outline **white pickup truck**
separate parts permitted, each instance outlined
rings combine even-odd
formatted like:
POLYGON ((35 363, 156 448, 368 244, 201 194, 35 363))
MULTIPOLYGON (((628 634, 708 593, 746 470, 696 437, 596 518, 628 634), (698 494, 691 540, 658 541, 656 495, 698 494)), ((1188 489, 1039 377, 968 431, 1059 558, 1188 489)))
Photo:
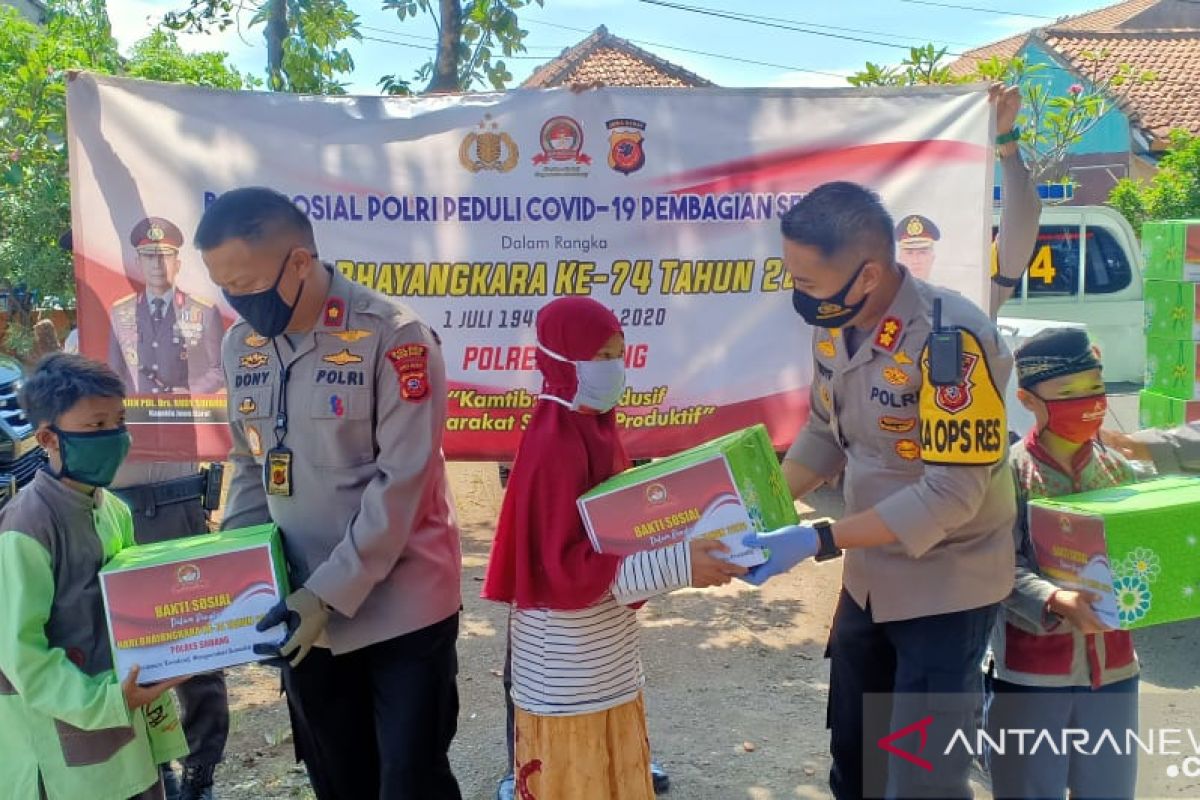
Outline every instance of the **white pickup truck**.
POLYGON ((1045 207, 1042 212, 1037 247, 1022 284, 1012 298, 1000 308, 999 322, 1022 340, 1044 327, 1066 323, 1084 325, 1101 351, 1106 382, 1143 382, 1145 359, 1142 259, 1140 245, 1129 223, 1116 211, 1105 206, 1045 207))

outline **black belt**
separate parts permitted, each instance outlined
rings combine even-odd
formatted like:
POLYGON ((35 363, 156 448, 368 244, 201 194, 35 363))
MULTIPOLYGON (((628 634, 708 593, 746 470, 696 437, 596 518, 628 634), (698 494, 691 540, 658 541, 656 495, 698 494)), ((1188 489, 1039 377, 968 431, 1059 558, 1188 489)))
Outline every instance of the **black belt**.
POLYGON ((114 493, 129 505, 132 511, 150 517, 155 516, 157 508, 169 505, 196 500, 204 501, 209 481, 209 470, 204 470, 195 475, 156 483, 113 489, 114 493))

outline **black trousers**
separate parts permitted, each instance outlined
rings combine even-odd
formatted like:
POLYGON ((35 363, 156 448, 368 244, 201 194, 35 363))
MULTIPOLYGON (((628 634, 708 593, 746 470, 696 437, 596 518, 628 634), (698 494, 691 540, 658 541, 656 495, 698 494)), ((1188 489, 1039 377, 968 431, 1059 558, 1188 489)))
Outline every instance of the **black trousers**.
POLYGON ((955 730, 975 731, 982 705, 982 660, 998 606, 992 605, 970 610, 887 623, 874 623, 869 608, 861 609, 844 589, 833 620, 827 655, 832 660, 827 722, 831 732, 831 791, 838 800, 866 798, 970 798, 969 777, 971 757, 960 747, 949 756, 942 755, 955 730), (878 743, 890 734, 923 722, 930 746, 919 745, 919 731, 896 742, 896 746, 933 763, 930 770, 883 750, 878 743))
MULTIPOLYGON (((227 689, 222 672, 197 675, 175 689, 182 708, 182 723, 189 747, 189 754, 181 761, 185 766, 202 767, 214 766, 222 760, 229 733, 230 723, 227 689)), ((208 532, 206 515, 200 498, 156 508, 153 516, 147 516, 143 511, 133 510, 132 514, 136 541, 140 544, 148 544, 208 532)))
POLYGON ((295 739, 297 757, 305 762, 317 800, 461 800, 461 793, 450 766, 448 750, 457 730, 458 707, 456 642, 460 617, 456 614, 429 627, 335 657, 327 648, 314 648, 298 667, 283 666, 283 677, 295 739))

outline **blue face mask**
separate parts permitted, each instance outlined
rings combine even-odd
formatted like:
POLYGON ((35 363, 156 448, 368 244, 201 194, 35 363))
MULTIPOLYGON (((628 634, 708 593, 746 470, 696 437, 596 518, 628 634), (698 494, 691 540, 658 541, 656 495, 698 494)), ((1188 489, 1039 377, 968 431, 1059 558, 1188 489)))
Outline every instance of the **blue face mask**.
POLYGON ((224 297, 230 305, 259 335, 269 338, 274 338, 285 332, 291 321, 297 303, 303 291, 304 285, 302 281, 293 304, 289 305, 278 292, 283 273, 294 250, 290 249, 284 259, 274 282, 270 288, 254 293, 235 295, 223 290, 224 297))
POLYGON ((61 469, 58 475, 92 487, 106 487, 110 485, 131 447, 131 437, 123 424, 114 429, 91 432, 65 432, 53 425, 48 428, 58 436, 61 469))
MULTIPOLYGON (((574 410, 585 408, 602 413, 608 412, 618 404, 624 392, 626 384, 624 359, 615 359, 596 361, 573 361, 538 344, 538 348, 552 358, 567 363, 573 364, 576 370, 577 390, 570 407, 574 410)), ((547 398, 565 404, 560 398, 549 396, 542 396, 547 398)))

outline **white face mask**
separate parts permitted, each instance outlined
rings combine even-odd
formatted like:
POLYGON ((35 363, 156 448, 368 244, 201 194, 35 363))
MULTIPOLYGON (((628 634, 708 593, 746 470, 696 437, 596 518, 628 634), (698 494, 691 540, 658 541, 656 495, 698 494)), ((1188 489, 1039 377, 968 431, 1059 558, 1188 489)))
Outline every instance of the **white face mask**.
POLYGON ((549 395, 539 395, 540 398, 554 401, 575 410, 585 407, 603 413, 608 411, 616 406, 624 392, 626 384, 625 368, 623 359, 616 359, 597 361, 572 361, 538 343, 538 348, 547 355, 556 360, 573 364, 576 370, 577 388, 575 396, 570 403, 560 398, 549 395))

